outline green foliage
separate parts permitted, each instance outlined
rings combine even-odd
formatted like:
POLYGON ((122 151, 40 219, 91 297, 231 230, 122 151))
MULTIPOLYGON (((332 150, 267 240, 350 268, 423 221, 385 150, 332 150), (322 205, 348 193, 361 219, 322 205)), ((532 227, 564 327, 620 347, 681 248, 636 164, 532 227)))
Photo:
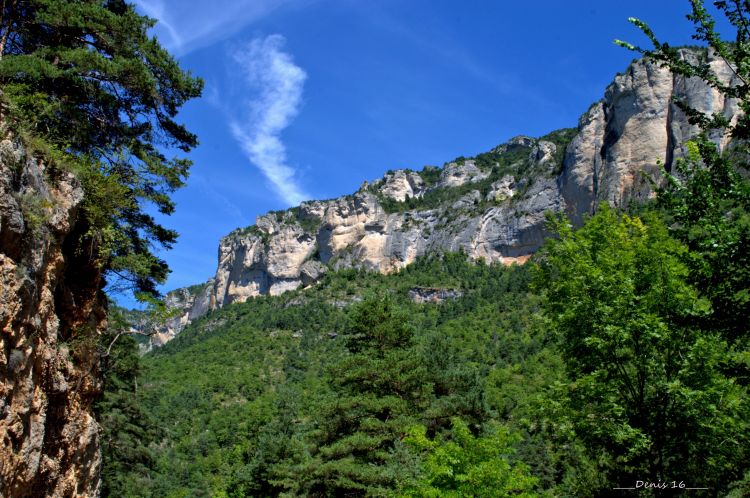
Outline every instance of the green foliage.
POLYGON ((143 406, 143 402, 138 391, 138 380, 141 375, 137 344, 133 337, 120 334, 129 325, 117 309, 113 308, 109 314, 110 328, 100 337, 101 363, 104 384, 102 398, 96 402, 95 409, 101 429, 102 460, 102 497, 137 497, 146 495, 155 453, 148 445, 157 440, 157 430, 153 420, 143 406))
POLYGON ((293 492, 307 494, 321 493, 329 496, 363 494, 383 496, 394 486, 399 467, 393 467, 395 445, 401 438, 404 429, 424 405, 428 394, 425 368, 411 347, 414 340, 414 330, 405 314, 397 308, 391 296, 371 296, 353 307, 344 340, 347 352, 340 361, 329 368, 330 387, 335 397, 320 407, 322 415, 311 438, 310 459, 301 466, 293 469, 287 482, 295 482, 293 492))
POLYGON ((38 235, 43 227, 49 219, 48 209, 53 206, 50 201, 33 192, 29 191, 24 193, 19 196, 19 204, 27 229, 34 235, 38 235))
POLYGON ((557 145, 554 153, 554 163, 558 167, 550 173, 556 175, 561 173, 567 147, 578 133, 578 128, 565 128, 553 131, 546 135, 539 138, 540 141, 546 141, 557 145))
POLYGON ((420 176, 424 183, 427 188, 435 184, 439 180, 441 172, 440 168, 433 166, 425 166, 423 169, 417 172, 420 176))
POLYGON ((149 489, 137 491, 144 496, 188 495, 251 496, 303 495, 322 496, 347 492, 355 496, 391 494, 414 480, 419 472, 418 456, 402 444, 409 426, 426 426, 430 438, 448 429, 455 416, 476 427, 490 417, 485 392, 486 376, 496 365, 517 365, 543 348, 540 337, 518 338, 517 331, 525 329, 534 313, 527 291, 528 273, 521 267, 472 265, 462 253, 422 259, 395 275, 382 275, 353 269, 329 273, 315 288, 290 292, 278 297, 261 297, 212 312, 193 323, 172 341, 143 358, 145 372, 138 384, 144 410, 153 415, 155 426, 163 428, 163 439, 148 445, 155 456, 149 489), (407 295, 413 287, 439 287, 462 290, 463 297, 438 304, 414 304, 407 295))
MULTIPOLYGON (((673 233, 687 244, 692 251, 691 278, 712 302, 712 312, 706 326, 719 331, 731 342, 741 351, 748 348, 747 324, 750 317, 750 255, 747 250, 750 239, 750 182, 747 176, 748 139, 750 134, 750 6, 745 2, 714 1, 714 5, 734 30, 734 41, 724 41, 716 28, 716 22, 701 0, 691 0, 692 10, 688 17, 695 27, 693 38, 707 45, 715 56, 726 64, 733 75, 731 82, 719 76, 704 56, 695 61, 682 57, 679 50, 659 41, 647 24, 637 19, 630 19, 653 42, 653 49, 648 50, 618 41, 620 45, 639 52, 656 61, 677 75, 700 78, 726 98, 736 99, 739 111, 734 122, 722 113, 705 114, 682 102, 677 102, 692 123, 700 127, 703 133, 687 144, 688 156, 677 163, 675 176, 667 175, 667 184, 659 191, 658 202, 668 217, 673 233), (734 140, 731 146, 721 153, 710 138, 727 132, 734 140)), ((746 365, 737 367, 745 385, 750 376, 746 365)))
POLYGON ((570 377, 568 393, 577 434, 599 459, 601 470, 609 476, 609 482, 628 484, 648 476, 648 480, 682 480, 720 490, 733 480, 747 457, 748 411, 746 390, 722 372, 722 362, 727 359, 728 345, 719 334, 699 329, 699 322, 711 311, 708 301, 699 297, 697 289, 688 282, 687 247, 669 236, 665 225, 653 214, 646 221, 617 214, 603 204, 597 214, 575 233, 563 219, 554 224, 560 240, 547 242, 537 273, 537 285, 545 294, 545 310, 557 337, 570 377))
POLYGON ((658 204, 667 214, 673 234, 688 245, 692 256, 690 262, 691 278, 711 302, 713 312, 707 317, 705 327, 719 331, 732 342, 740 341, 746 345, 750 337, 747 333, 747 324, 750 320, 750 214, 750 183, 740 171, 746 164, 731 160, 734 150, 720 155, 715 146, 703 135, 688 143, 689 156, 677 163, 677 173, 682 180, 674 178, 659 192, 658 204))
POLYGON ((197 320, 171 342, 146 356, 140 391, 142 407, 164 431, 162 438, 147 445, 154 456, 146 488, 125 488, 122 492, 147 496, 295 496, 486 495, 494 493, 563 496, 602 496, 615 485, 632 485, 636 479, 682 480, 722 492, 742 492, 747 455, 748 412, 746 387, 735 381, 727 367, 734 352, 720 333, 702 327, 713 310, 690 279, 690 249, 670 236, 665 226, 653 213, 630 218, 603 207, 578 233, 559 220, 559 240, 548 243, 536 271, 538 296, 529 291, 529 268, 470 264, 463 253, 423 258, 392 276, 351 269, 328 273, 316 287, 224 307, 197 320), (415 286, 459 289, 463 296, 436 304, 415 304, 407 295, 415 286))
POLYGON ((146 32, 155 22, 136 13, 134 7, 121 0, 88 0, 73 2, 61 0, 19 0, 3 3, 0 21, 0 84, 10 117, 36 150, 52 167, 73 170, 85 189, 84 219, 79 223, 81 246, 96 248, 92 255, 99 265, 137 290, 155 292, 154 285, 164 280, 167 274, 166 263, 153 254, 150 244, 155 243, 168 247, 175 241, 176 233, 161 226, 143 208, 148 202, 164 214, 170 214, 174 207, 168 195, 182 185, 190 164, 186 159, 166 157, 158 147, 187 151, 197 144, 196 138, 174 119, 181 105, 200 94, 202 82, 181 70, 172 57, 146 32))
POLYGON ((528 474, 528 469, 523 464, 511 462, 510 457, 514 451, 513 445, 516 441, 505 427, 493 427, 484 437, 475 437, 464 422, 459 419, 453 419, 450 438, 439 438, 431 441, 427 436, 425 427, 413 427, 405 439, 406 444, 422 454, 422 473, 415 485, 405 490, 404 496, 415 497, 464 497, 468 496, 494 498, 515 496, 522 497, 532 497, 536 479, 528 474))
MULTIPOLYGON (((722 78, 708 62, 708 49, 697 58, 681 58, 679 51, 660 41, 646 23, 636 19, 631 20, 653 42, 653 50, 646 50, 621 42, 624 46, 642 53, 678 75, 699 78, 728 99, 734 99, 740 110, 733 121, 721 113, 705 114, 692 108, 686 102, 677 102, 692 124, 699 126, 702 133, 686 144, 687 156, 676 163, 676 175, 666 175, 666 184, 659 190, 658 205, 663 212, 672 233, 690 248, 689 279, 711 303, 711 311, 698 323, 709 335, 718 336, 728 343, 728 348, 717 360, 717 368, 733 382, 746 388, 750 380, 748 321, 750 317, 750 257, 747 250, 750 239, 750 181, 748 177, 748 139, 750 135, 750 83, 749 20, 750 6, 745 2, 714 1, 714 6, 734 31, 732 40, 726 41, 716 29, 716 22, 701 0, 692 0, 689 18, 695 28, 694 38, 709 48, 713 57, 723 62, 732 74, 732 79, 722 78), (728 134, 734 141, 720 153, 714 141, 721 134, 728 134)), ((747 423, 747 411, 735 423, 747 423)))
POLYGON ((293 207, 286 212, 290 213, 295 222, 300 225, 305 232, 309 233, 316 234, 321 224, 322 220, 314 216, 306 216, 302 211, 300 207, 293 207))

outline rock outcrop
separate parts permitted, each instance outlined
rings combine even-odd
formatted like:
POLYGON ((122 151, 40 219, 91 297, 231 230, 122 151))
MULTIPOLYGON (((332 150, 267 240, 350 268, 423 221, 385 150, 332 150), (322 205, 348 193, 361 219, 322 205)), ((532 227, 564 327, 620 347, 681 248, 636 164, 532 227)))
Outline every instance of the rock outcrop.
POLYGON ((49 170, 44 164, 29 155, 0 119, 0 453, 0 496, 21 498, 44 496, 63 497, 94 496, 98 493, 100 461, 98 427, 92 412, 92 404, 100 388, 95 350, 98 333, 106 323, 100 271, 86 260, 86 249, 75 244, 85 229, 75 222, 84 192, 71 173, 49 170))
POLYGON ((457 299, 463 296, 463 292, 459 290, 453 289, 433 288, 417 287, 409 290, 408 295, 411 300, 416 303, 441 303, 446 300, 450 300, 457 299))
MULTIPOLYGON (((679 99, 704 112, 720 112, 731 118, 739 112, 736 102, 726 99, 698 79, 675 76, 657 65, 642 60, 634 62, 607 87, 604 98, 582 115, 577 129, 556 131, 541 139, 519 136, 474 159, 461 158, 440 168, 428 167, 419 172, 404 170, 389 171, 382 179, 364 185, 354 194, 327 201, 310 201, 290 210, 259 216, 254 226, 236 230, 220 241, 218 266, 210 300, 214 308, 264 294, 277 294, 311 284, 329 269, 360 267, 382 272, 399 270, 424 254, 448 251, 462 251, 475 260, 508 264, 525 262, 540 246, 546 236, 545 213, 564 211, 577 225, 603 201, 620 207, 653 195, 645 173, 658 181, 662 167, 670 170, 675 159, 683 155, 683 142, 698 132, 675 103, 679 99)), ((731 68, 703 51, 685 50, 683 56, 694 60, 704 56, 718 76, 731 82, 731 68)), ((727 137, 715 136, 716 143, 725 147, 727 137)))
MULTIPOLYGON (((577 223, 599 202, 606 201, 616 206, 623 206, 632 200, 643 200, 653 193, 644 175, 658 176, 662 167, 670 171, 675 159, 684 155, 684 143, 698 132, 697 127, 690 124, 675 102, 679 100, 704 113, 720 113, 731 119, 736 117, 739 110, 736 100, 728 99, 699 79, 676 76, 655 64, 641 60, 633 63, 608 86, 603 100, 594 104, 579 122, 579 132, 567 149, 563 172, 560 178, 561 190, 567 214, 577 223)), ((725 62, 700 50, 682 50, 683 57, 693 60, 704 57, 718 78, 731 83, 735 77, 725 62)), ((728 136, 717 135, 712 137, 720 147, 727 146, 728 136)))
POLYGON ((138 332, 152 332, 153 334, 150 339, 150 345, 158 347, 169 341, 195 319, 207 313, 211 308, 212 303, 213 279, 205 283, 168 292, 164 300, 165 306, 173 312, 174 316, 158 327, 156 331, 138 330, 138 332))

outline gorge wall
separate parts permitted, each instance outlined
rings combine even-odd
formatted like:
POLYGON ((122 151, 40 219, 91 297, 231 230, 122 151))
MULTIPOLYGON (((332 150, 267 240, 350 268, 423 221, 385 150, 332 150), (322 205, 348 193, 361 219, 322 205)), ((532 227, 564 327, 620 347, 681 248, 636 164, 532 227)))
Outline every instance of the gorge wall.
MULTIPOLYGON (((603 99, 590 107, 580 120, 577 129, 560 130, 538 139, 521 136, 472 159, 459 158, 439 168, 427 167, 421 171, 393 170, 374 183, 364 183, 356 193, 331 200, 304 202, 298 207, 257 217, 256 225, 233 231, 219 242, 217 275, 207 283, 190 291, 181 289, 169 295, 170 304, 180 310, 180 316, 161 329, 156 341, 160 345, 205 311, 264 294, 274 295, 314 283, 329 269, 357 267, 383 272, 396 271, 426 253, 463 250, 472 259, 504 263, 523 262, 540 247, 545 237, 545 212, 565 212, 576 225, 602 201, 620 207, 653 195, 644 173, 658 179, 662 166, 670 170, 675 159, 683 155, 683 143, 698 132, 675 103, 678 99, 703 112, 736 116, 737 103, 727 99, 697 79, 675 76, 654 64, 641 60, 634 62, 608 86, 603 99)), ((702 50, 683 50, 684 58, 705 58, 717 75, 728 82, 733 77, 729 66, 702 50)), ((726 137, 715 136, 716 143, 726 146, 726 137)))
POLYGON ((78 247, 76 241, 84 229, 76 221, 84 193, 72 174, 53 170, 30 155, 0 117, 0 349, 0 496, 10 497, 65 496, 94 496, 98 493, 100 459, 98 426, 92 412, 92 404, 99 391, 98 360, 94 351, 98 333, 104 325, 106 317, 99 270, 87 262, 85 248, 78 247))

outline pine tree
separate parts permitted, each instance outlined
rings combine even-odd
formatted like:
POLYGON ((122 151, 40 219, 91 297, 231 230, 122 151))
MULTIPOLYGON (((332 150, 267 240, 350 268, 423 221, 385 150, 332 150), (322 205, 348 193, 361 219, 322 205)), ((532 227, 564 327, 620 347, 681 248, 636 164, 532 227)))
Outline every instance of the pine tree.
POLYGON ((161 213, 170 214, 174 207, 169 195, 182 185, 191 163, 183 158, 168 158, 162 150, 171 149, 186 152, 197 144, 196 137, 174 120, 178 110, 188 100, 200 95, 202 81, 181 70, 171 55, 146 33, 155 21, 138 14, 125 0, 12 0, 3 3, 0 19, 0 85, 9 116, 23 129, 52 166, 73 170, 85 188, 84 218, 79 221, 76 236, 98 266, 123 279, 135 290, 153 292, 155 284, 164 280, 168 271, 166 263, 152 253, 152 242, 168 247, 176 240, 176 233, 161 226, 144 208, 147 203, 153 204, 161 213))
POLYGON ((354 311, 346 338, 349 355, 330 369, 330 385, 333 397, 326 399, 322 406, 317 428, 312 435, 311 456, 290 472, 292 477, 285 479, 288 487, 295 485, 293 492, 311 496, 386 496, 393 490, 404 471, 397 463, 397 446, 407 428, 414 424, 416 414, 427 398, 427 386, 424 382, 425 372, 421 360, 414 350, 414 330, 406 316, 389 295, 367 297, 354 311))
POLYGON ((138 378, 140 374, 140 362, 138 354, 138 346, 133 336, 121 334, 123 327, 129 327, 119 309, 113 307, 110 313, 110 326, 108 331, 100 337, 102 353, 101 366, 104 372, 103 392, 95 407, 101 428, 102 460, 102 497, 116 497, 145 496, 154 466, 154 455, 149 446, 156 438, 156 431, 151 417, 143 408, 143 403, 138 394, 138 378))

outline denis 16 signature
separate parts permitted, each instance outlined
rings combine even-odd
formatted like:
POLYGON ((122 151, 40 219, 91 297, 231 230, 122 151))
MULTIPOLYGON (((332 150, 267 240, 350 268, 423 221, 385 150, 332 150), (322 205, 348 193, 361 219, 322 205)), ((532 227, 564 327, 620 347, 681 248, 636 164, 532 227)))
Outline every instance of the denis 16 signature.
POLYGON ((612 488, 618 490, 626 490, 649 489, 668 489, 691 490, 704 490, 709 489, 704 487, 692 487, 688 486, 682 481, 647 481, 637 480, 634 486, 626 487, 618 487, 612 488))

